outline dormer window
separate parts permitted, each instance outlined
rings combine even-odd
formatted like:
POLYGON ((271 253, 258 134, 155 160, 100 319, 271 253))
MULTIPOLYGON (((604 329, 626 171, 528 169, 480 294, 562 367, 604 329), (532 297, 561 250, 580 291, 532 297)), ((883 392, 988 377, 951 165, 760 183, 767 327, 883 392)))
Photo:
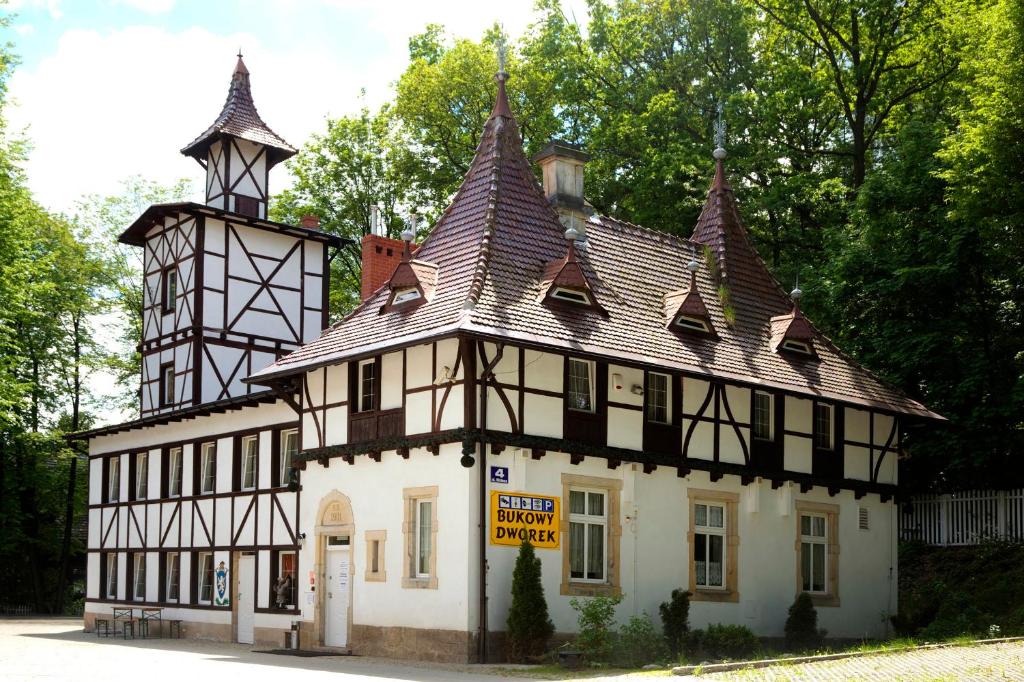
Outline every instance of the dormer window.
POLYGON ((418 289, 411 287, 404 288, 398 289, 393 293, 392 305, 397 305, 412 301, 419 300, 422 296, 418 289))
POLYGON ((711 334, 711 329, 706 320, 702 318, 686 315, 679 315, 674 322, 677 326, 687 330, 707 334, 711 334))
POLYGON ((591 305, 591 299, 586 293, 562 287, 557 287, 549 294, 552 298, 585 305, 591 305))
POLYGON ((785 350, 810 356, 814 354, 813 350, 809 344, 803 341, 787 339, 782 342, 780 347, 785 350))

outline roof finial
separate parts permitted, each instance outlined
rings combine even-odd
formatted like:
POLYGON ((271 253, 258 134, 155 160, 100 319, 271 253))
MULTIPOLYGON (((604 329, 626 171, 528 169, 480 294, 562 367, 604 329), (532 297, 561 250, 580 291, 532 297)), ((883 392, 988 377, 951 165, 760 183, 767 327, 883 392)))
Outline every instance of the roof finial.
POLYGON ((717 119, 714 126, 715 138, 715 143, 716 147, 713 152, 713 157, 717 160, 721 160, 725 158, 727 154, 724 147, 725 141, 726 126, 724 118, 724 102, 720 99, 717 106, 717 119))
POLYGON ((237 56, 240 60, 241 59, 243 58, 242 49, 240 45, 237 55, 237 56))
POLYGON ((506 69, 507 47, 504 31, 502 27, 499 25, 499 30, 496 42, 498 69, 497 78, 507 77, 506 69))
POLYGON ((792 300, 795 308, 798 308, 800 299, 802 298, 803 293, 799 286, 799 272, 796 275, 794 288, 790 294, 792 300))

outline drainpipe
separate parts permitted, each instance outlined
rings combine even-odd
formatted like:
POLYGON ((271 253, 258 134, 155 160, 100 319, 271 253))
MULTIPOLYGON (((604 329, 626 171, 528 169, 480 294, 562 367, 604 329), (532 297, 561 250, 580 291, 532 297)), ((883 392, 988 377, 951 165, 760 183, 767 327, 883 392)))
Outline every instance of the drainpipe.
POLYGON ((504 344, 498 343, 495 357, 483 368, 480 385, 480 426, 479 451, 479 513, 480 517, 479 532, 479 569, 480 573, 479 588, 479 633, 478 654, 480 663, 486 663, 488 650, 487 643, 487 583, 486 579, 487 567, 487 541, 486 464, 487 440, 486 434, 487 422, 487 406, 488 386, 493 376, 493 371, 503 355, 504 344))

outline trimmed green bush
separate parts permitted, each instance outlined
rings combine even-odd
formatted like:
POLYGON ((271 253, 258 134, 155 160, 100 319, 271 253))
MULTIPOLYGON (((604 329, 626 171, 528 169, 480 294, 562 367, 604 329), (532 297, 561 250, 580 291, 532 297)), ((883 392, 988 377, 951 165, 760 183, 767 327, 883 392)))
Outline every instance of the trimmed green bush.
POLYGON ((507 654, 510 661, 519 662, 534 659, 544 654, 549 640, 554 632, 554 626, 549 616, 541 578, 541 562, 530 543, 524 540, 521 545, 513 573, 512 588, 512 601, 506 622, 507 630, 507 654))
POLYGON ((678 656, 682 651, 686 634, 688 630, 689 597, 691 596, 691 592, 680 589, 673 589, 669 602, 663 602, 659 607, 663 628, 664 636, 669 652, 674 656, 678 656))
POLYGON ((751 630, 745 626, 739 625, 714 624, 709 626, 704 630, 695 630, 690 632, 686 639, 686 653, 692 658, 714 660, 748 658, 760 650, 760 642, 751 630))
POLYGON ((614 662, 618 665, 625 667, 635 668, 649 663, 662 661, 666 654, 666 648, 662 638, 657 631, 652 621, 646 613, 641 616, 634 616, 630 618, 629 622, 621 627, 615 645, 615 653, 614 662))
POLYGON ((785 625, 785 641, 787 649, 791 651, 802 651, 820 648, 824 634, 817 628, 817 614, 811 596, 805 592, 801 592, 788 610, 788 615, 785 625))
POLYGON ((575 642, 577 647, 588 661, 601 663, 611 661, 615 642, 612 628, 616 606, 621 602, 622 596, 610 597, 599 596, 582 599, 573 598, 569 603, 577 613, 578 634, 575 642))

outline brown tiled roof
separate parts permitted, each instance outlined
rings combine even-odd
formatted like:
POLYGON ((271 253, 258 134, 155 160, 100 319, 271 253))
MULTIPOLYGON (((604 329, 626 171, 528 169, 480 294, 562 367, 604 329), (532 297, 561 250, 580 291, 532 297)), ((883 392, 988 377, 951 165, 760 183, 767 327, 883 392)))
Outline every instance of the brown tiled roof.
POLYGON ((434 300, 411 309, 380 313, 389 291, 383 287, 351 314, 316 339, 248 379, 257 382, 432 337, 463 331, 624 360, 646 363, 926 417, 938 417, 855 363, 816 330, 812 341, 818 358, 800 358, 771 350, 772 317, 789 315, 792 303, 751 246, 741 222, 721 162, 691 241, 606 217, 594 216, 587 225, 586 240, 577 251, 578 262, 604 313, 583 306, 542 304, 541 300, 558 264, 566 262, 563 228, 531 172, 500 81, 498 100, 487 122, 474 159, 458 193, 416 255, 438 266, 434 300), (666 324, 666 296, 685 287, 692 275, 685 266, 704 244, 714 252, 717 274, 701 268, 693 282, 718 337, 691 334, 666 324), (725 313, 719 286, 727 288, 734 314, 725 313))
POLYGON ((232 76, 227 98, 221 113, 210 127, 193 141, 181 150, 181 153, 204 161, 208 147, 222 135, 230 135, 268 147, 268 159, 271 166, 295 154, 296 150, 265 124, 258 114, 251 94, 249 72, 240 55, 232 76))

